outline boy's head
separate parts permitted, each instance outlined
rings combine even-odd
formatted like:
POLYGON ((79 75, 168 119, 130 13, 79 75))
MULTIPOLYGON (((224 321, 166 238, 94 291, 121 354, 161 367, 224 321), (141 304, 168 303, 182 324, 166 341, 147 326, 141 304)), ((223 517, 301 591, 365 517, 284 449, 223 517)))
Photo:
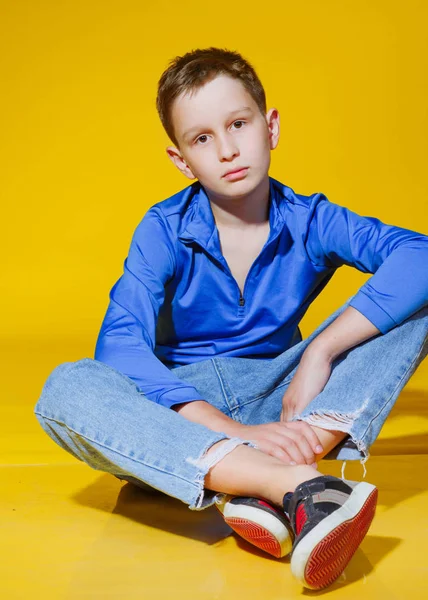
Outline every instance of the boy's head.
POLYGON ((264 89, 252 66, 236 52, 215 48, 195 50, 173 60, 159 80, 156 104, 161 121, 170 139, 176 145, 167 147, 168 155, 180 171, 190 179, 198 178, 203 186, 216 197, 238 197, 247 195, 266 180, 270 162, 270 151, 276 147, 279 139, 279 113, 274 107, 266 113, 266 101, 264 89), (248 169, 237 179, 224 178, 225 173, 238 168, 248 169))

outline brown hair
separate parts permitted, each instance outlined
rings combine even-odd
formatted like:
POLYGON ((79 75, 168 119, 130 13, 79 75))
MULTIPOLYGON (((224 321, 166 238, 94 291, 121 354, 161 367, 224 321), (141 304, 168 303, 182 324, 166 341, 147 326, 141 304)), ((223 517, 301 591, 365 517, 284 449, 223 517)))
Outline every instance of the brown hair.
POLYGON ((264 117, 266 110, 266 98, 264 89, 252 65, 237 52, 225 49, 212 47, 190 51, 182 56, 178 56, 170 60, 168 68, 164 71, 158 83, 158 91, 156 101, 156 107, 163 126, 168 136, 173 143, 178 146, 171 117, 173 101, 181 94, 187 92, 191 93, 216 77, 223 74, 239 80, 254 100, 264 117))

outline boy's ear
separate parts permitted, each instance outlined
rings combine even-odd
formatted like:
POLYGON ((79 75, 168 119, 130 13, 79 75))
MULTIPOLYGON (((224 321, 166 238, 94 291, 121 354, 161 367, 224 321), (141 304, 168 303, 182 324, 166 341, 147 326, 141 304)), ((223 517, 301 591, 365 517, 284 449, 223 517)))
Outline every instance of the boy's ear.
POLYGON ((181 153, 178 149, 173 146, 168 146, 166 149, 167 154, 173 163, 184 175, 190 179, 196 179, 196 177, 191 170, 184 159, 181 153))
POLYGON ((278 110, 275 108, 271 108, 266 114, 266 119, 268 127, 269 135, 270 149, 272 150, 276 148, 278 144, 280 135, 280 118, 278 110))

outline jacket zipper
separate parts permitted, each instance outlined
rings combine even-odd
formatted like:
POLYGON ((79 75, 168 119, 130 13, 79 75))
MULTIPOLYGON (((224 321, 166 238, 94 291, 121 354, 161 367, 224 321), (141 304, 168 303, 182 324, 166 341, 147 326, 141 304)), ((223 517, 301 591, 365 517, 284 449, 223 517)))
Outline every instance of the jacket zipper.
POLYGON ((238 304, 241 308, 245 305, 246 301, 244 296, 248 281, 250 277, 251 272, 254 266, 259 260, 262 255, 273 242, 279 235, 278 231, 271 239, 267 241, 254 261, 251 266, 247 274, 244 284, 244 288, 242 293, 236 280, 228 267, 226 262, 223 256, 224 264, 228 270, 230 275, 235 282, 236 286, 238 287, 239 293, 239 299, 238 304))
MULTIPOLYGON (((238 305, 241 307, 245 306, 246 301, 244 296, 238 284, 226 262, 223 257, 223 264, 228 273, 232 279, 234 281, 239 292, 239 296, 238 305)), ((244 283, 244 287, 243 291, 244 293, 252 270, 255 264, 259 259, 261 255, 264 251, 266 247, 266 245, 261 251, 258 257, 255 259, 248 272, 244 283)))
MULTIPOLYGON (((238 306, 241 307, 245 306, 245 298, 238 284, 226 262, 223 256, 221 260, 220 260, 205 248, 205 247, 195 240, 191 239, 194 241, 208 253, 215 261, 219 262, 234 281, 239 291, 239 295, 238 306)), ((243 292, 245 293, 245 289, 251 272, 255 264, 260 258, 260 257, 266 250, 269 245, 278 237, 279 233, 278 231, 271 240, 268 241, 262 249, 259 254, 254 261, 249 270, 244 284, 244 288, 243 292)))
MULTIPOLYGON (((238 289, 239 295, 238 305, 242 308, 245 304, 245 299, 238 284, 226 262, 224 258, 220 261, 215 257, 209 253, 211 257, 221 264, 223 271, 230 276, 230 277, 238 289)), ((245 289, 249 276, 251 269, 252 271, 252 266, 251 266, 244 284, 244 293, 245 289)), ((256 259, 254 262, 257 262, 257 257, 256 259)))

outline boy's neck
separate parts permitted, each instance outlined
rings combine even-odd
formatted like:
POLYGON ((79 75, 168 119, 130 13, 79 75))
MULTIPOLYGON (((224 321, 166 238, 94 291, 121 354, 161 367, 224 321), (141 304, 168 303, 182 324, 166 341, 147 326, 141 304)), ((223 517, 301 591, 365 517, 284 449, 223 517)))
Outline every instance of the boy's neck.
POLYGON ((241 230, 246 229, 252 229, 265 224, 269 221, 269 204, 270 186, 269 179, 267 176, 257 188, 245 197, 233 199, 226 199, 214 197, 207 191, 216 225, 225 228, 241 230))

